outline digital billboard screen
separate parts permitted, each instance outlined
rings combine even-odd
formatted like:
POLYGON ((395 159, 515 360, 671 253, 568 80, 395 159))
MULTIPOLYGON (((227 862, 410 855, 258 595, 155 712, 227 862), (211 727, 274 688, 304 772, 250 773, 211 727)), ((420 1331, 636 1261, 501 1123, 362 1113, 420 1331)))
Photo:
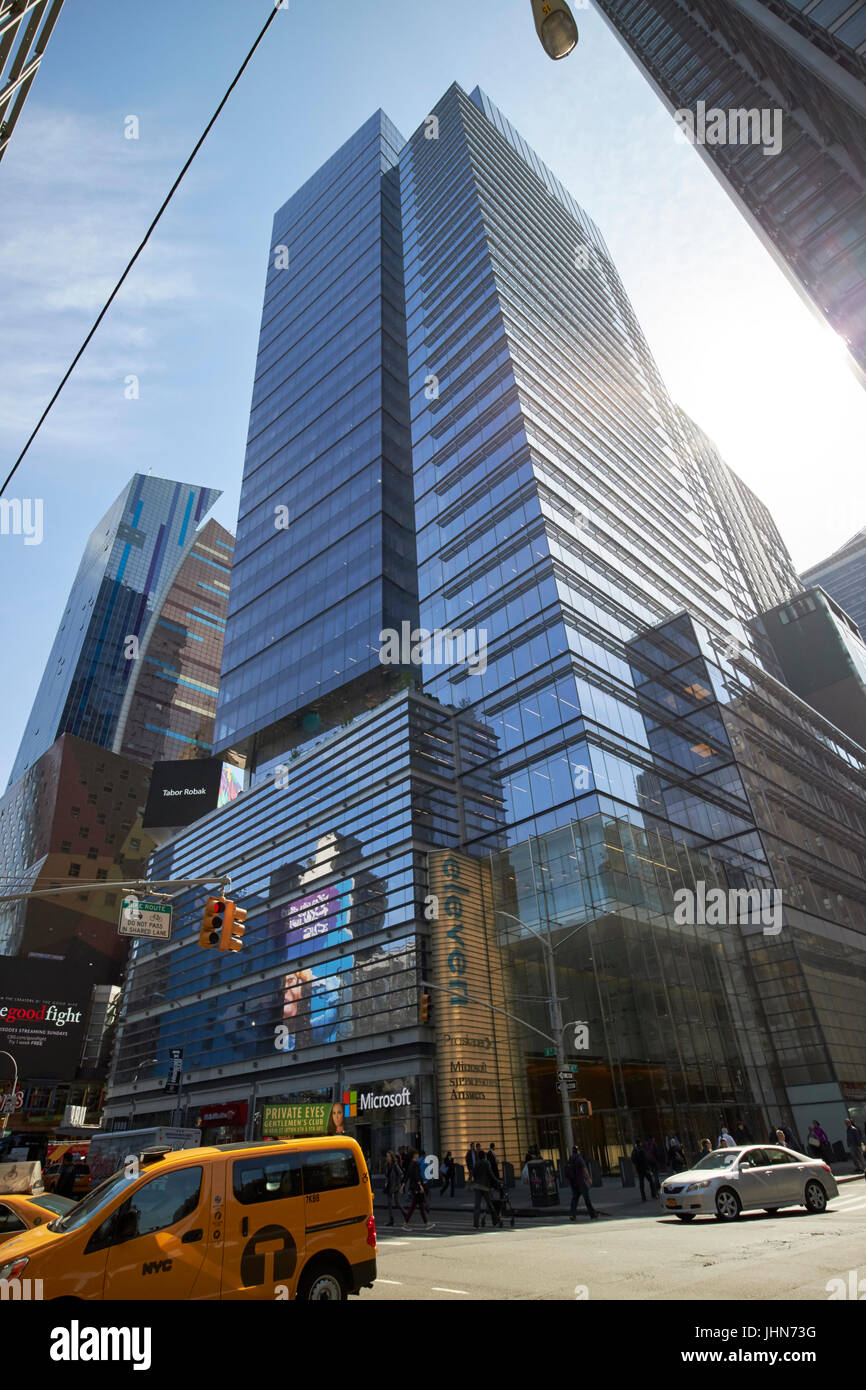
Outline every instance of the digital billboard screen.
POLYGON ((79 1064, 88 1018, 92 984, 89 974, 66 963, 26 958, 9 957, 0 961, 0 1049, 11 1053, 17 1062, 20 1079, 26 1082, 36 1079, 67 1080, 73 1077, 79 1064))
POLYGON ((143 822, 145 828, 179 828, 193 824, 203 816, 237 798, 243 788, 244 775, 242 769, 222 762, 219 758, 193 760, 178 760, 159 762, 154 765, 143 822))

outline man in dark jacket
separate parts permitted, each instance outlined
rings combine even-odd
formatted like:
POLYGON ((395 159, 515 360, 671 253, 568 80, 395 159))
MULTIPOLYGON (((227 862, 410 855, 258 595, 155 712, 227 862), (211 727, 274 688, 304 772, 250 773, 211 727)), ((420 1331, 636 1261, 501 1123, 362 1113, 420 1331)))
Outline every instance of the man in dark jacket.
POLYGON ((472 1181, 476 1157, 474 1144, 470 1143, 464 1158, 466 1170, 466 1179, 467 1183, 472 1181))
POLYGON ((418 1151, 413 1150, 406 1178, 406 1190, 411 1199, 410 1205, 404 1221, 404 1229, 408 1229, 411 1218, 416 1208, 420 1211, 424 1227, 429 1230, 436 1224, 428 1221, 426 1211, 426 1193, 423 1181, 423 1174, 418 1151))
POLYGON ((580 1153, 578 1146, 574 1145, 571 1155, 565 1167, 565 1176, 571 1188, 572 1195, 569 1221, 576 1222, 578 1204, 582 1195, 591 1218, 596 1219, 599 1214, 595 1210, 590 1199, 589 1177, 584 1159, 580 1153))
POLYGON ((475 1229, 479 1229, 482 1200, 484 1202, 495 1226, 502 1225, 492 1204, 490 1194, 494 1184, 494 1179, 488 1161, 482 1153, 476 1153, 473 1175, 474 1200, 473 1223, 475 1229))
POLYGON ((488 1150, 486 1156, 491 1172, 493 1178, 496 1182, 500 1182, 500 1176, 497 1158, 495 1154, 495 1144, 491 1142, 488 1150))
POLYGON ((646 1202, 645 1183, 650 1180, 650 1192, 652 1193, 653 1187, 650 1175, 648 1157, 639 1138, 635 1143, 631 1156, 631 1160, 636 1172, 639 1182, 642 1200, 646 1202))
POLYGON ((63 1155, 60 1168, 55 1185, 55 1194, 72 1199, 74 1193, 74 1187, 76 1178, 74 1161, 71 1153, 68 1149, 63 1155))

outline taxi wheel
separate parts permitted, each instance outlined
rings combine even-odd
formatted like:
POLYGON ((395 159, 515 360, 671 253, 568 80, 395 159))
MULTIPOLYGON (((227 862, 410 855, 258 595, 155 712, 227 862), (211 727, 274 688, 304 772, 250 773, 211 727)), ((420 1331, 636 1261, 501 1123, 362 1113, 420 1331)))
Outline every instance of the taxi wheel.
POLYGON ((677 1214, 677 1219, 683 1222, 692 1222, 695 1218, 694 1214, 677 1214))
POLYGON ((742 1206, 738 1196, 731 1188, 720 1188, 715 1197, 716 1219, 728 1222, 737 1220, 741 1214, 742 1206))
POLYGON ((346 1301, 348 1297, 347 1287, 343 1273, 335 1266, 320 1266, 304 1273, 300 1282, 297 1297, 299 1301, 346 1301))
POLYGON ((812 1180, 807 1183, 805 1190, 805 1203, 807 1210, 811 1213, 823 1213, 827 1206, 827 1198, 826 1193, 821 1183, 816 1180, 812 1180))

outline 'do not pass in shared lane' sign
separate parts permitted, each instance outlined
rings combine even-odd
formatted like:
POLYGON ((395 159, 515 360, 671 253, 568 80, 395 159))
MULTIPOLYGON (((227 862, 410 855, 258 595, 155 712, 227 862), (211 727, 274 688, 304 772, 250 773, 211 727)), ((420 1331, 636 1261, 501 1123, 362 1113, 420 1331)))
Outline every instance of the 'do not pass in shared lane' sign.
POLYGON ((121 936, 167 940, 171 937, 172 907, 168 904, 142 900, 129 897, 122 901, 118 932, 121 936))

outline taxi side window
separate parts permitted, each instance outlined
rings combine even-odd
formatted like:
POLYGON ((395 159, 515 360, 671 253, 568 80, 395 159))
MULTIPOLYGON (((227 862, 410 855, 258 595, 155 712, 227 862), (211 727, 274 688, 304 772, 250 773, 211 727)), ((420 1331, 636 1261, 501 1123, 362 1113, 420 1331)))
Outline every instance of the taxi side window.
POLYGON ((233 1164, 233 1190, 235 1198, 242 1204, 246 1205, 300 1196, 302 1191, 301 1184, 301 1154, 296 1153, 288 1155, 277 1155, 239 1160, 233 1164))
POLYGON ((359 1177, 354 1157, 351 1152, 331 1149, 303 1155, 303 1182, 305 1194, 319 1193, 359 1185, 359 1177))
POLYGON ((26 1229, 26 1224, 12 1209, 5 1205, 0 1204, 0 1234, 8 1234, 14 1232, 22 1231, 26 1229))
POLYGON ((171 1227, 192 1213, 198 1205, 203 1171, 201 1167, 194 1167, 155 1177, 140 1188, 117 1209, 112 1226, 111 1244, 118 1244, 171 1227))

